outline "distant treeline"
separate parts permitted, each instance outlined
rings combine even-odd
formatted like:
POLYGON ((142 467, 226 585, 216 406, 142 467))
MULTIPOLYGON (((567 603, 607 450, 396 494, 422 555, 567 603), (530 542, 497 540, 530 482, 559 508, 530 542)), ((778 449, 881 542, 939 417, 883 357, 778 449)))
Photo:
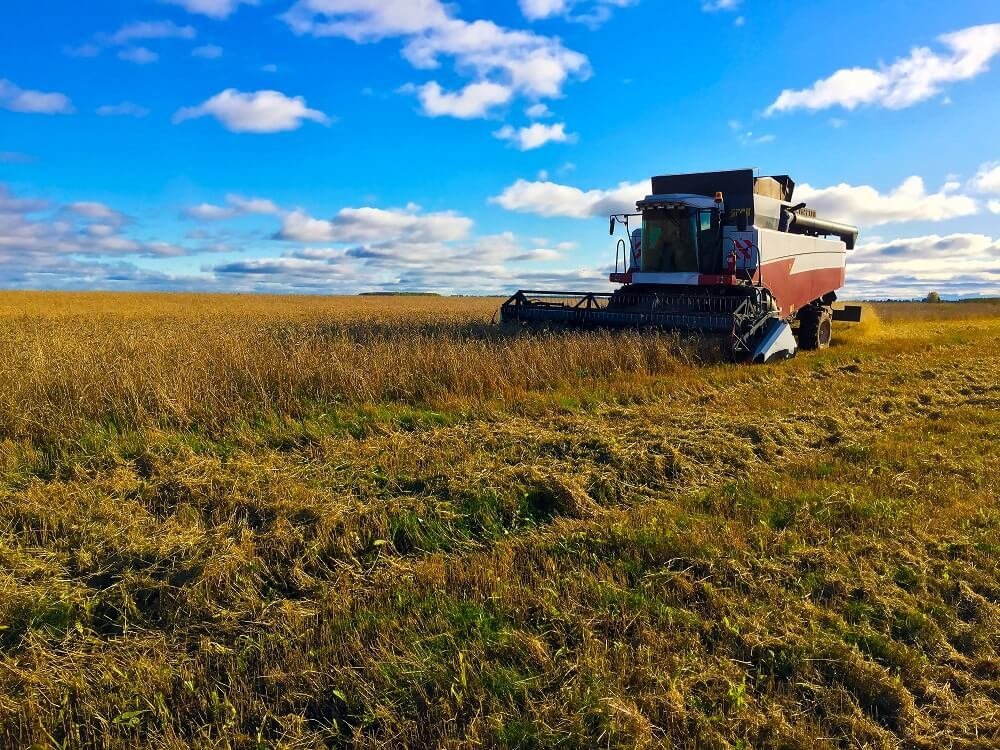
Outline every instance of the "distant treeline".
POLYGON ((363 292, 359 293, 359 296, 407 296, 430 297, 436 297, 443 296, 438 293, 430 292, 407 292, 363 292))

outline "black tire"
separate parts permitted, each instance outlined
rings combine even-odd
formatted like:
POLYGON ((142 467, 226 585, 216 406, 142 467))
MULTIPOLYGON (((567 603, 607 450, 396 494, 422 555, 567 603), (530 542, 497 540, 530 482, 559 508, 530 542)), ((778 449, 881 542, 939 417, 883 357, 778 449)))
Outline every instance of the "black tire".
POLYGON ((800 348, 807 350, 821 350, 829 347, 832 334, 832 310, 827 307, 810 306, 800 310, 798 317, 799 321, 798 340, 800 348))

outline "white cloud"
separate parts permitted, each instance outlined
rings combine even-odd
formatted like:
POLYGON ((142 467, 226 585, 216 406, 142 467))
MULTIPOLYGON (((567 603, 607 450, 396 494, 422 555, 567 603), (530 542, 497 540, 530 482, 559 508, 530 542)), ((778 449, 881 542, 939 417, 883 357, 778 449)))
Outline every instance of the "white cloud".
POLYGON ((565 123, 556 123, 550 124, 534 123, 529 126, 516 129, 509 125, 503 127, 493 134, 496 138, 510 142, 522 151, 537 149, 549 143, 561 143, 574 142, 577 137, 573 134, 567 133, 565 123))
POLYGON ((481 80, 494 76, 519 93, 537 97, 558 97, 566 81, 573 75, 585 78, 590 75, 587 58, 562 46, 558 40, 523 31, 508 30, 489 21, 468 22, 457 20, 450 20, 431 31, 413 38, 404 48, 404 57, 417 68, 432 69, 439 67, 439 57, 443 55, 454 56, 460 70, 470 70, 481 80))
POLYGON ((341 209, 332 220, 314 219, 299 209, 286 215, 278 239, 303 242, 362 243, 394 242, 408 244, 448 242, 464 239, 472 228, 472 220, 452 212, 421 214, 414 205, 402 210, 397 209, 389 210, 369 207, 341 209))
POLYGON ((1000 193, 1000 161, 983 163, 977 173, 970 183, 970 188, 977 191, 987 193, 1000 193))
POLYGON ((206 203, 202 203, 197 205, 186 208, 183 212, 185 217, 202 221, 218 221, 232 218, 238 215, 238 212, 233 208, 229 206, 222 206, 206 203))
POLYGON ((198 35, 196 29, 189 25, 180 25, 170 21, 142 21, 125 24, 113 33, 96 33, 89 42, 64 48, 65 53, 71 56, 91 58, 100 55, 103 50, 109 48, 120 48, 117 54, 119 59, 141 65, 145 65, 157 62, 160 56, 157 52, 137 42, 151 40, 162 40, 169 39, 192 40, 198 35))
POLYGON ((24 215, 36 213, 49 209, 51 205, 47 202, 38 200, 18 198, 14 196, 6 185, 0 183, 0 215, 22 214, 24 215))
POLYGON ((452 9, 438 0, 298 0, 282 18, 298 34, 345 37, 361 43, 393 37, 403 37, 403 57, 418 70, 439 69, 443 57, 453 58, 457 72, 472 81, 455 92, 446 91, 436 80, 403 88, 419 95, 427 115, 446 114, 466 118, 486 116, 494 108, 508 102, 515 95, 528 96, 535 99, 560 96, 567 81, 572 78, 586 79, 589 75, 589 63, 584 55, 568 49, 558 39, 524 31, 507 29, 487 20, 467 21, 452 17, 452 9))
POLYGON ((103 34, 98 36, 98 40, 110 45, 125 45, 137 40, 164 39, 183 39, 190 40, 195 38, 197 33, 193 26, 186 25, 182 26, 170 21, 151 21, 149 22, 138 22, 126 24, 110 35, 103 34))
POLYGON ((703 11, 707 12, 730 11, 735 11, 741 4, 742 0, 703 0, 701 7, 703 11))
POLYGON ((180 109, 174 116, 173 121, 177 123, 206 116, 214 117, 233 133, 272 133, 296 130, 307 120, 329 125, 330 118, 322 112, 309 108, 303 97, 288 97, 281 92, 269 90, 245 93, 232 89, 227 89, 197 106, 180 109))
POLYGON ((100 116, 104 117, 123 116, 141 118, 145 117, 151 112, 148 108, 129 102, 123 102, 113 105, 104 105, 97 108, 96 113, 100 116))
POLYGON ((539 102, 528 107, 525 111, 526 116, 532 119, 544 119, 552 116, 552 113, 546 104, 539 102))
POLYGON ((126 222, 126 217, 103 203, 91 201, 81 201, 68 204, 66 208, 73 213, 85 218, 120 224, 126 222))
POLYGON ((372 223, 372 240, 348 248, 327 246, 292 249, 279 256, 226 263, 210 270, 225 288, 248 288, 276 291, 306 290, 347 292, 386 290, 425 290, 449 293, 508 293, 517 288, 547 286, 582 286, 601 289, 608 287, 606 268, 536 268, 531 264, 561 262, 568 247, 526 246, 511 232, 470 238, 431 240, 427 234, 418 239, 401 233, 394 218, 387 233, 381 220, 372 223), (475 266, 476 272, 471 278, 467 270, 475 266))
POLYGON ((191 13, 203 15, 217 19, 225 19, 234 13, 242 5, 257 5, 259 0, 165 0, 165 2, 180 6, 191 13))
MULTIPOLYGON (((975 199, 948 189, 928 194, 921 177, 906 178, 901 185, 885 194, 868 185, 854 186, 845 183, 820 189, 804 183, 796 188, 795 199, 805 201, 823 217, 869 227, 896 222, 915 221, 938 221, 976 214, 979 207, 975 199)), ((490 201, 508 210, 550 217, 586 218, 634 210, 634 204, 648 193, 649 182, 621 183, 617 188, 588 190, 544 180, 530 181, 520 179, 490 201)), ((739 127, 739 123, 733 122, 732 126, 739 127)))
POLYGON ((538 20, 560 15, 566 12, 570 5, 570 0, 519 0, 519 4, 522 12, 525 17, 530 20, 538 20))
POLYGON ((514 93, 509 87, 485 81, 469 84, 458 92, 445 92, 437 82, 430 82, 420 87, 417 91, 423 113, 431 117, 449 116, 461 119, 471 119, 483 117, 492 109, 509 101, 514 93))
POLYGON ((564 256, 560 251, 548 248, 534 248, 519 254, 512 257, 510 261, 519 262, 551 262, 561 260, 564 256))
POLYGON ((154 63, 159 60, 159 55, 145 47, 131 47, 121 50, 118 54, 118 58, 122 60, 142 65, 154 63))
POLYGON ((510 211, 535 214, 545 217, 565 217, 582 219, 604 216, 614 213, 633 212, 637 201, 649 193, 649 183, 645 181, 634 183, 621 183, 615 188, 604 190, 597 189, 585 191, 579 188, 546 181, 531 182, 522 179, 509 186, 498 196, 491 198, 489 202, 497 204, 510 211))
POLYGON ((564 17, 568 20, 585 24, 592 27, 596 27, 610 18, 612 8, 616 7, 621 8, 632 4, 639 0, 594 0, 586 3, 581 0, 519 0, 520 9, 527 20, 534 21, 560 16, 564 17), (588 7, 584 12, 574 13, 579 7, 584 5, 588 7))
POLYGON ((295 33, 304 35, 345 37, 357 42, 375 41, 390 37, 415 35, 429 30, 446 22, 450 18, 446 8, 437 0, 300 0, 282 17, 295 33))
POLYGON ((161 257, 188 254, 188 250, 169 243, 140 241, 126 235, 124 231, 129 222, 126 216, 103 203, 92 201, 82 201, 61 205, 15 197, 5 185, 0 184, 0 263, 4 269, 5 282, 22 270, 43 267, 51 270, 70 265, 72 256, 84 256, 94 258, 129 256, 144 257, 161 257))
POLYGON ((226 196, 226 205, 219 205, 204 203, 186 208, 183 212, 185 217, 203 221, 218 221, 251 214, 262 215, 276 215, 280 213, 279 207, 271 200, 259 198, 248 198, 231 193, 226 196))
POLYGON ((279 213, 279 209, 273 201, 267 199, 257 198, 246 198, 236 194, 230 194, 226 196, 228 204, 242 213, 270 215, 274 215, 279 213))
POLYGON ((917 176, 911 176, 885 195, 869 185, 854 186, 844 183, 824 188, 815 188, 807 184, 798 185, 795 192, 796 199, 805 201, 823 217, 833 220, 846 221, 864 227, 876 226, 889 223, 911 221, 938 221, 976 214, 978 209, 975 199, 944 189, 935 193, 927 193, 923 180, 917 176))
POLYGON ((727 124, 730 130, 733 131, 742 146, 747 146, 760 145, 772 142, 776 140, 776 136, 772 134, 756 134, 750 130, 744 130, 744 125, 740 120, 730 119, 727 124))
POLYGON ((868 298, 900 297, 905 298, 922 296, 932 289, 950 295, 997 294, 1000 290, 1000 241, 987 235, 960 233, 945 236, 933 235, 863 243, 848 257, 848 294, 868 298))
POLYGON ((941 92, 945 84, 971 79, 986 71, 992 58, 1000 53, 1000 23, 972 27, 940 36, 939 41, 948 49, 947 53, 937 53, 926 47, 914 48, 908 56, 876 69, 860 67, 842 69, 802 90, 785 89, 766 111, 768 115, 797 109, 818 110, 838 106, 851 110, 863 105, 873 105, 893 109, 902 109, 928 99, 941 92))
POLYGON ((210 44, 194 48, 191 52, 191 56, 206 59, 217 59, 223 57, 224 51, 222 47, 210 44))
POLYGON ((96 57, 106 48, 121 47, 117 57, 123 60, 141 64, 148 64, 156 61, 160 57, 157 53, 140 44, 135 44, 141 41, 170 39, 191 40, 197 36, 197 30, 189 25, 180 25, 170 21, 142 21, 125 24, 113 33, 98 33, 93 36, 92 40, 79 45, 65 48, 65 53, 75 57, 96 57))
POLYGON ((987 205, 990 212, 994 214, 1000 214, 1000 200, 990 200, 987 205))
POLYGON ((70 99, 62 93, 49 93, 22 89, 7 79, 0 79, 0 108, 21 113, 48 114, 69 114, 75 111, 70 99))

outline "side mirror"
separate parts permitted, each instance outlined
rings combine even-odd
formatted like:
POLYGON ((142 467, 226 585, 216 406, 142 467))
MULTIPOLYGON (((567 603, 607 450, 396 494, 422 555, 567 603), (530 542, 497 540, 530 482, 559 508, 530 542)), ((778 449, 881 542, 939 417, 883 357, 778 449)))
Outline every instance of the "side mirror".
POLYGON ((615 217, 612 215, 610 218, 609 231, 609 235, 613 236, 615 232, 615 217))

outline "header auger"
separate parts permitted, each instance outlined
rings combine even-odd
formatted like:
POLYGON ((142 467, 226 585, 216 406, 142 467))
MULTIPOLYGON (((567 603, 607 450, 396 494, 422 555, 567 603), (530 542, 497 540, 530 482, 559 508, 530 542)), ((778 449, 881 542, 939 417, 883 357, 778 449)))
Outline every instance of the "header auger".
POLYGON ((560 326, 682 330, 729 337, 732 354, 738 361, 761 362, 794 356, 798 348, 819 349, 829 346, 832 320, 860 322, 861 307, 833 308, 836 292, 845 282, 846 254, 856 244, 858 228, 822 219, 803 203, 792 203, 795 183, 787 176, 755 177, 752 169, 653 177, 651 194, 637 203, 637 213, 610 216, 611 235, 622 225, 627 238, 618 240, 615 271, 609 281, 622 285, 613 293, 518 290, 501 308, 501 321, 560 326), (641 217, 641 227, 630 231, 630 220, 641 217))

